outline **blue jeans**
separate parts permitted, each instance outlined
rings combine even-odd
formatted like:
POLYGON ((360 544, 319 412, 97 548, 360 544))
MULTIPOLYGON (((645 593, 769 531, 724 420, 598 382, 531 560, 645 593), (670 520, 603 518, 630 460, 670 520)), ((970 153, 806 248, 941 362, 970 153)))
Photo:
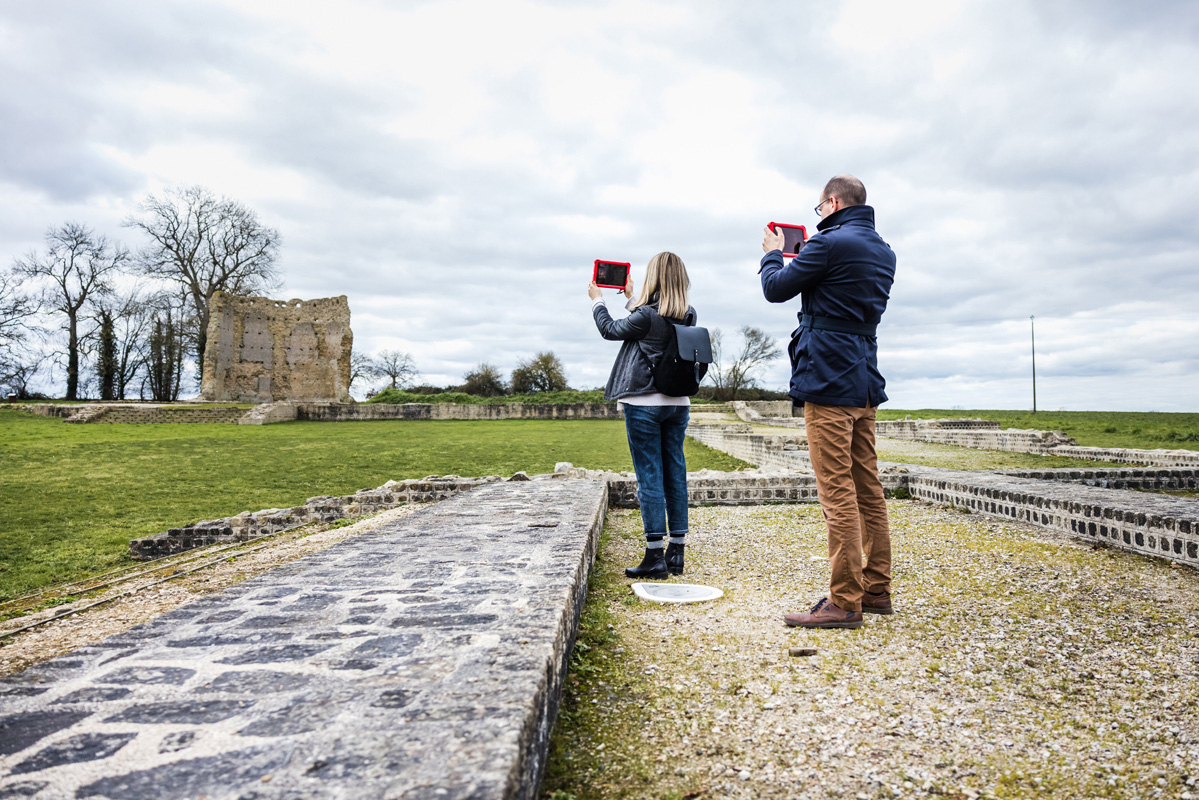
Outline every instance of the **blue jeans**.
POLYGON ((638 496, 646 536, 683 535, 688 531, 688 497, 686 481, 686 466, 683 448, 685 433, 689 420, 689 406, 640 406, 624 404, 624 411, 628 440, 638 482, 638 496))

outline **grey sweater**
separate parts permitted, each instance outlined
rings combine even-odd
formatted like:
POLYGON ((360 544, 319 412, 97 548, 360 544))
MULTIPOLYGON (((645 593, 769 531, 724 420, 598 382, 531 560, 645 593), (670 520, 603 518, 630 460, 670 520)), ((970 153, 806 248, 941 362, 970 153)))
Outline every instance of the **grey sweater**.
MULTIPOLYGON (((608 401, 618 400, 630 396, 656 393, 651 366, 659 361, 665 349, 668 340, 661 334, 653 335, 650 308, 657 310, 658 301, 655 295, 649 305, 637 307, 627 318, 617 321, 612 319, 605 305, 597 303, 593 309, 593 317, 603 339, 623 341, 605 388, 604 398, 608 401)), ((662 317, 670 323, 694 326, 698 320, 694 307, 689 307, 684 319, 662 317)))

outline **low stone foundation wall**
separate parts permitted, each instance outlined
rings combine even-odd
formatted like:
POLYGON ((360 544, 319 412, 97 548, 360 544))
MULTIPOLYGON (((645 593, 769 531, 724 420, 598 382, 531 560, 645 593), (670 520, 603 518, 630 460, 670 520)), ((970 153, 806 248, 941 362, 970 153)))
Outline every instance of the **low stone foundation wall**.
POLYGON ((913 498, 957 506, 984 514, 1028 523, 1072 534, 1091 542, 1190 565, 1199 568, 1199 500, 1105 488, 1081 484, 1029 479, 994 473, 972 473, 911 466, 907 487, 913 498))
POLYGON ((730 405, 737 416, 742 422, 751 424, 803 429, 804 422, 803 415, 792 417, 792 404, 788 401, 731 401, 730 405))
POLYGON ((764 417, 770 417, 775 418, 779 417, 788 418, 792 416, 792 409, 793 403, 789 400, 783 401, 735 401, 738 403, 764 417))
POLYGON ((87 404, 14 404, 14 408, 34 415, 55 418, 69 418, 87 406, 87 404))
POLYGON ((1000 474, 1035 480, 1077 483, 1104 488, 1152 491, 1199 489, 1199 467, 1184 468, 1160 468, 1154 469, 1120 468, 1085 470, 1071 469, 1039 470, 1004 470, 1000 474))
POLYGON ((812 473, 808 458, 806 437, 802 434, 784 435, 765 435, 753 433, 750 424, 729 426, 693 425, 688 427, 687 434, 697 441, 755 465, 760 468, 787 472, 812 473))
POLYGON ((1118 448, 1098 448, 1073 445, 1054 448, 1050 454, 1085 460, 1092 460, 1145 465, 1150 466, 1199 466, 1199 451, 1158 449, 1152 450, 1145 450, 1118 448))
MULTIPOLYGON (((268 534, 315 523, 326 523, 375 513, 402 505, 440 501, 483 485, 503 481, 499 476, 472 478, 430 476, 420 480, 391 481, 375 489, 365 489, 348 496, 321 496, 309 498, 303 506, 243 513, 233 517, 204 521, 171 529, 165 532, 130 541, 129 554, 132 559, 148 560, 215 544, 245 541, 268 534)), ((507 480, 529 480, 523 472, 507 480)))
POLYGON ((1073 439, 1058 431, 1001 429, 998 421, 970 419, 944 419, 940 420, 909 420, 879 421, 876 426, 876 433, 883 437, 912 440, 974 448, 1059 456, 1076 459, 1168 467, 1199 466, 1199 451, 1158 449, 1102 448, 1078 446, 1073 439))
MULTIPOLYGON (((1005 472, 968 472, 909 465, 880 464, 880 476, 887 491, 905 489, 915 498, 1068 532, 1093 542, 1199 567, 1199 500, 1128 491, 1132 489, 1193 488, 1199 480, 1199 469, 1014 470, 1005 472)), ((790 437, 756 435, 746 426, 692 426, 687 433, 697 440, 763 468, 810 471, 806 452, 790 437)))
POLYGON ((88 403, 84 404, 41 404, 20 406, 21 410, 40 416, 62 418, 66 422, 74 424, 151 424, 174 423, 234 423, 247 413, 246 409, 233 406, 215 406, 201 405, 189 406, 88 403))
POLYGON ((963 431, 999 430, 1001 426, 998 421, 978 419, 951 419, 918 420, 880 420, 876 422, 876 435, 894 438, 909 439, 917 439, 921 433, 932 430, 963 431))
POLYGON ((443 404, 367 404, 299 403, 281 401, 256 406, 249 410, 232 407, 99 404, 36 404, 17 406, 23 410, 41 416, 58 417, 73 423, 221 423, 266 424, 296 420, 319 421, 428 420, 587 419, 624 419, 615 403, 530 404, 520 403, 485 405, 443 404))
POLYGON ((623 414, 618 411, 615 403, 530 404, 516 403, 487 405, 431 404, 367 404, 347 405, 305 403, 296 405, 297 419, 315 421, 425 420, 494 420, 517 419, 623 419, 623 414))
POLYGON ((1073 440, 1056 431, 1021 430, 1017 429, 988 429, 976 430, 929 427, 911 429, 888 424, 884 427, 881 423, 876 429, 877 434, 884 437, 928 442, 980 449, 987 449, 1040 454, 1049 453, 1060 454, 1060 445, 1074 444, 1073 440))
MULTIPOLYGON (((716 505, 753 505, 767 503, 798 503, 817 502, 817 491, 814 476, 783 473, 741 472, 734 473, 703 471, 688 474, 687 482, 689 506, 716 505)), ((639 508, 637 492, 638 484, 635 476, 627 473, 606 475, 610 507, 639 508)))
POLYGON ((234 407, 150 407, 128 406, 107 406, 107 411, 97 418, 89 421, 96 423, 156 424, 165 423, 235 423, 246 413, 246 409, 234 407))

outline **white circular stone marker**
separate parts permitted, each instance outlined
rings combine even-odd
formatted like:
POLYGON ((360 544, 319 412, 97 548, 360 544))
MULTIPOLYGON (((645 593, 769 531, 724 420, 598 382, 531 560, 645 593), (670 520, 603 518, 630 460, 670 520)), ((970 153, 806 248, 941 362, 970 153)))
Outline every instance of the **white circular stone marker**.
POLYGON ((651 583, 634 582, 631 587, 636 596, 649 601, 665 603, 688 603, 701 602, 718 599, 723 596, 723 591, 713 587, 689 584, 651 583))

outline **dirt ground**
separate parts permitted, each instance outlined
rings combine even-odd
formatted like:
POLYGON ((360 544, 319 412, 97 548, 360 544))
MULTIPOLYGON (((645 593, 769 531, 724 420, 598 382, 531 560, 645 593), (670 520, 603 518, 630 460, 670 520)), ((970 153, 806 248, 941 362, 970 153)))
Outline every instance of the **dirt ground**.
POLYGON ((723 599, 694 605, 651 604, 634 598, 622 569, 639 560, 643 545, 637 512, 611 511, 579 638, 586 649, 576 655, 557 731, 544 796, 562 798, 710 797, 780 798, 997 797, 1199 798, 1199 572, 1127 553, 1092 549, 1062 535, 911 501, 890 502, 894 547, 894 616, 870 616, 859 630, 808 631, 784 627, 782 613, 804 610, 827 592, 825 531, 817 506, 711 507, 692 510, 686 575, 672 580, 721 587, 723 599), (794 657, 789 650, 815 648, 816 656, 794 657))

